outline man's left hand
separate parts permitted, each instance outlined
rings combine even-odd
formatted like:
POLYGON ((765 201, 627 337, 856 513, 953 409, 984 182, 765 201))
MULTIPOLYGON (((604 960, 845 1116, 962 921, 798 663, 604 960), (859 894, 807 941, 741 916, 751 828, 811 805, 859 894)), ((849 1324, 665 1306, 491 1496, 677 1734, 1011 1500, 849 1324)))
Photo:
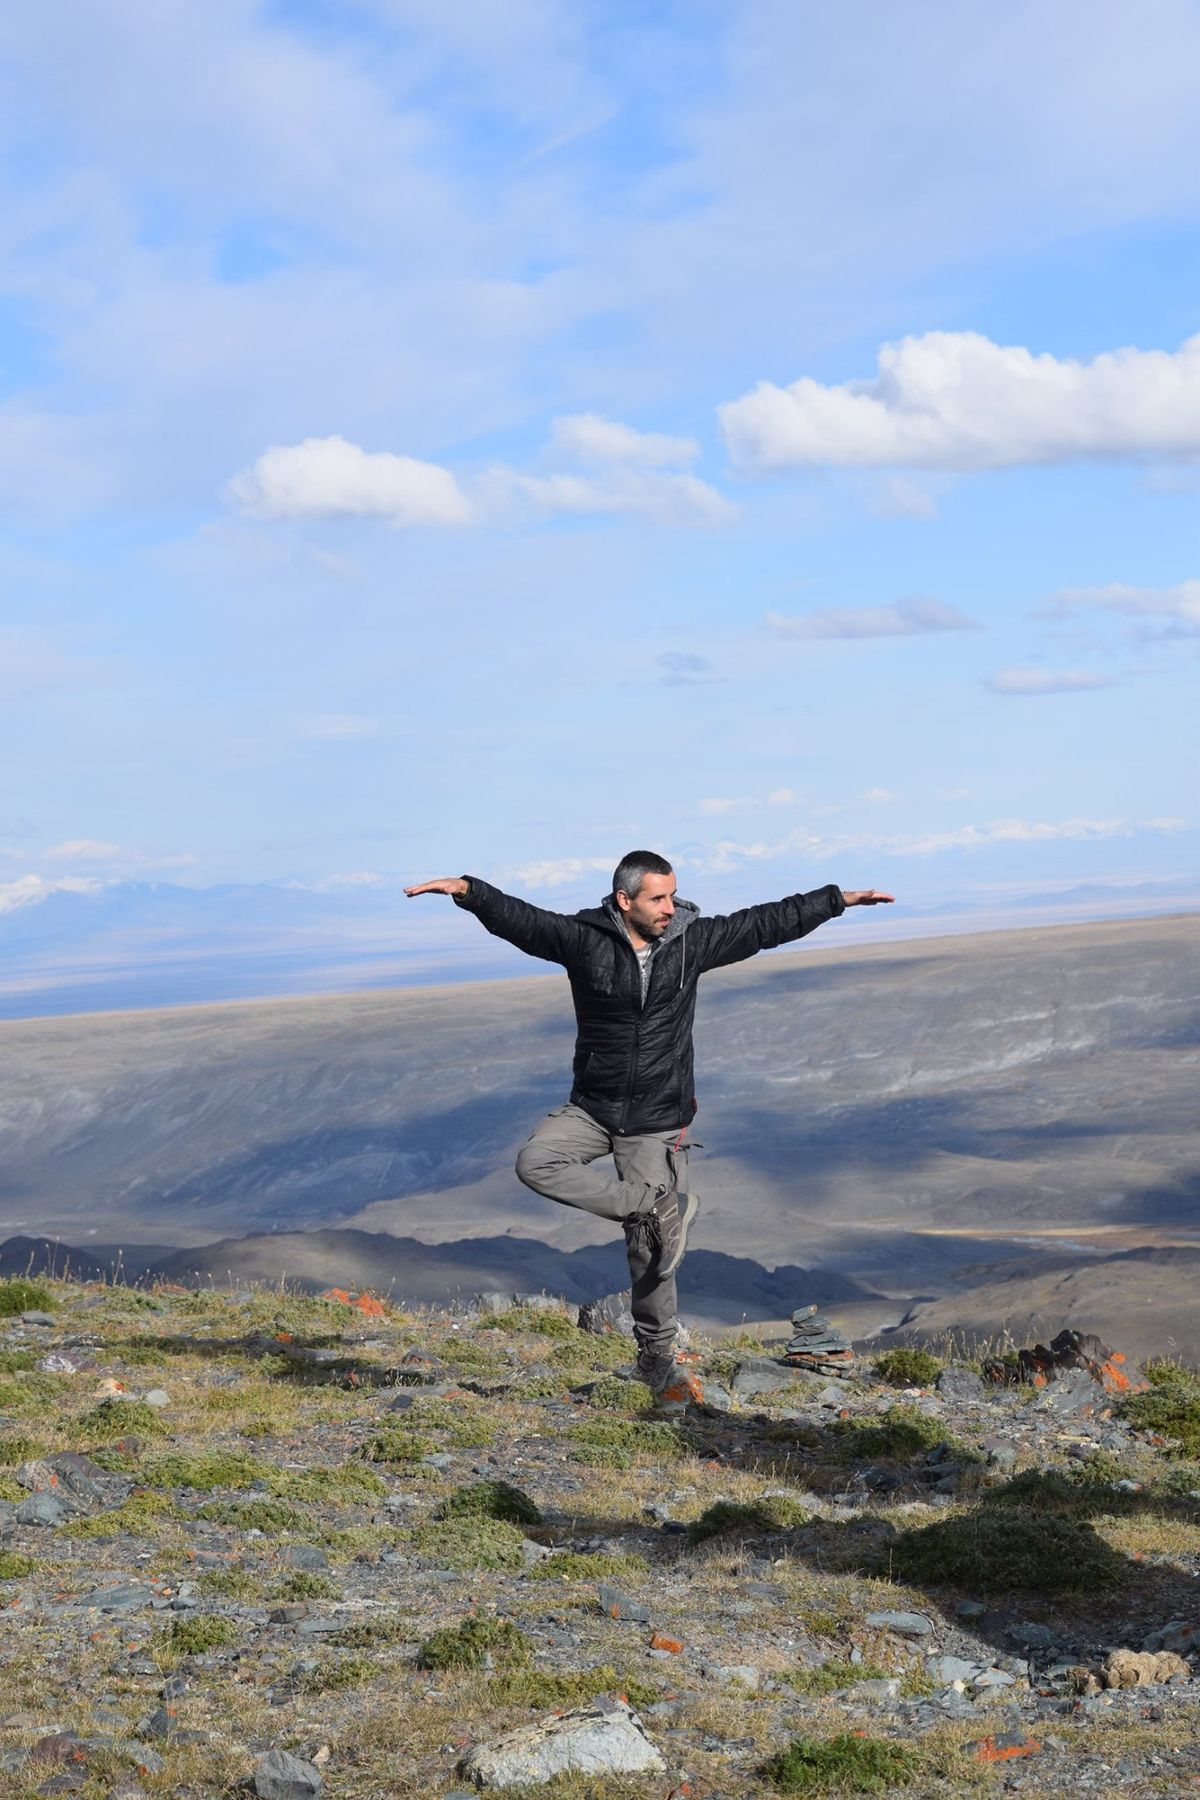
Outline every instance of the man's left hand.
POLYGON ((857 891, 843 891, 843 898, 846 907, 857 906, 870 906, 894 902, 894 895, 872 889, 857 891))

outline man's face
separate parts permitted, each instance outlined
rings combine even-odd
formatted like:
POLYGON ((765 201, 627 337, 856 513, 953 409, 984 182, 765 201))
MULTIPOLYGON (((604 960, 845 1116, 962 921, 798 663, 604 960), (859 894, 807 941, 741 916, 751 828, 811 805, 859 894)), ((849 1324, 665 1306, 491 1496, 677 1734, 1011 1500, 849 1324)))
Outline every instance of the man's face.
POLYGON ((666 876, 646 875, 636 898, 631 900, 623 890, 617 891, 617 902, 627 925, 645 940, 652 941, 661 938, 668 926, 675 910, 676 877, 672 874, 666 876))

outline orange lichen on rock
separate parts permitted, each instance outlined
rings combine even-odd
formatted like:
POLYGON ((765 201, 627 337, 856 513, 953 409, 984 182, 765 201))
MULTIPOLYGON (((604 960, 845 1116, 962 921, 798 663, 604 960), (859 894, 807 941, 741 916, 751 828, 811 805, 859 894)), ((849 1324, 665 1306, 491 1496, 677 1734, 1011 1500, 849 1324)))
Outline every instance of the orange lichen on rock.
POLYGON ((386 1310, 382 1302, 373 1296, 363 1293, 352 1294, 349 1290, 335 1286, 323 1291, 319 1297, 325 1300, 334 1301, 354 1308, 369 1317, 384 1317, 386 1310))
POLYGON ((977 1740, 967 1746, 969 1752, 979 1761, 989 1763, 1011 1760, 1039 1753, 1042 1747, 1040 1742, 1016 1731, 977 1740))
POLYGON ((651 1637, 650 1648, 676 1654, 681 1653, 684 1647, 683 1642, 664 1633, 656 1631, 651 1637))

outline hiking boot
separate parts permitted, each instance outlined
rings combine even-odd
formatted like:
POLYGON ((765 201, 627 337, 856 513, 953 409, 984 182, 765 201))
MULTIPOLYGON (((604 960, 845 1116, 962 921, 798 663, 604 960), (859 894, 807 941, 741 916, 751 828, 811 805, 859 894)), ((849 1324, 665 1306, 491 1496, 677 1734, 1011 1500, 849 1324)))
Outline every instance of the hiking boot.
POLYGON ((689 1230, 700 1209, 699 1197, 692 1193, 673 1189, 658 1197, 651 1213, 657 1219, 658 1231, 657 1255, 653 1272, 660 1281, 675 1274, 684 1257, 689 1230))
POLYGON ((656 1397, 673 1382, 677 1366, 673 1349, 647 1346, 639 1349, 633 1373, 636 1380, 643 1382, 656 1397))

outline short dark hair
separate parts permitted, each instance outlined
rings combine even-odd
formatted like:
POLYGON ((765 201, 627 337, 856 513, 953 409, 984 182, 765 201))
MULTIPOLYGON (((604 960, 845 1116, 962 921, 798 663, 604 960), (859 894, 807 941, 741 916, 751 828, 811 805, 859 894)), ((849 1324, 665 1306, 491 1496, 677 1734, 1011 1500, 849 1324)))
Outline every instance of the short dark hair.
POLYGON ((631 900, 636 899, 647 875, 667 876, 674 872, 670 863, 659 854, 645 850, 636 850, 626 854, 616 867, 613 877, 613 893, 623 890, 631 900))

